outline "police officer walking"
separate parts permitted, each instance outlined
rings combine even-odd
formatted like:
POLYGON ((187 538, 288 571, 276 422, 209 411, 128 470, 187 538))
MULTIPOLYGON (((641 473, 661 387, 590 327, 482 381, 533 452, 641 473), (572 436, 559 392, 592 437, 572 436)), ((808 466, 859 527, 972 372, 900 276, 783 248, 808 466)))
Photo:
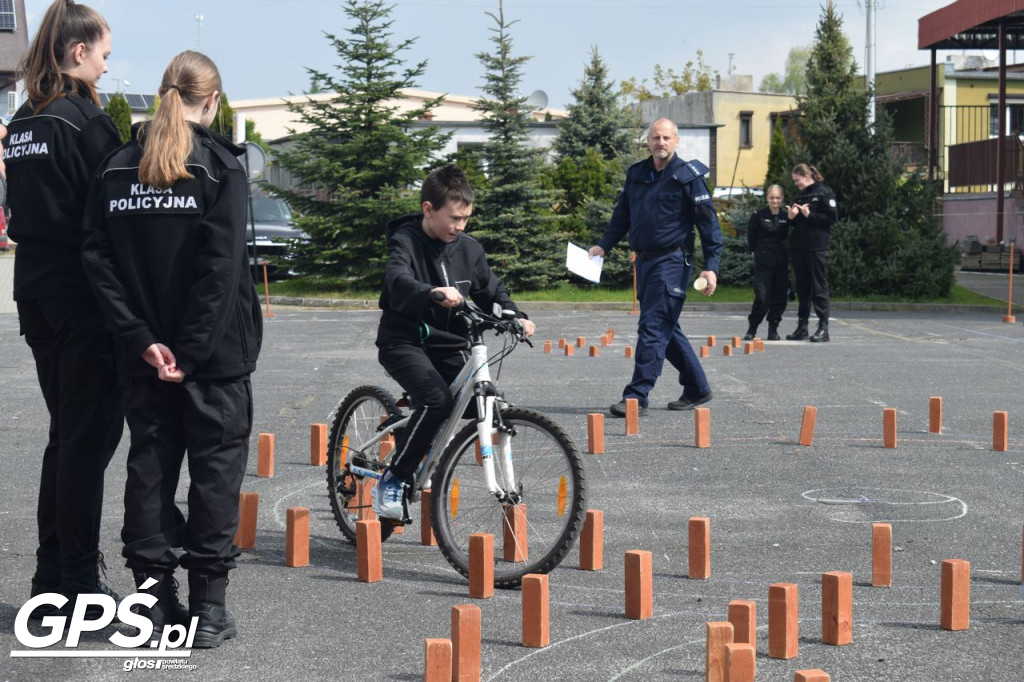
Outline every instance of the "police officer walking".
POLYGON ((255 368, 262 337, 262 319, 248 267, 245 230, 247 179, 237 158, 244 151, 208 128, 218 110, 221 82, 216 66, 204 55, 190 51, 176 55, 165 72, 158 92, 162 102, 153 121, 133 129, 133 141, 108 158, 91 192, 83 259, 105 316, 116 337, 131 376, 126 418, 132 435, 125 495, 124 554, 140 588, 151 579, 157 583, 148 590, 159 599, 149 615, 157 628, 198 616, 194 647, 213 648, 237 633, 233 616, 226 608, 226 586, 239 552, 233 541, 238 521, 238 498, 247 460, 252 417, 250 374, 255 368), (187 452, 190 478, 187 522, 174 502, 182 461, 187 452), (189 611, 179 605, 173 573, 178 563, 188 570, 189 611), (172 547, 185 549, 179 561, 172 547))
POLYGON ((787 207, 787 214, 792 227, 790 246, 796 284, 796 292, 799 298, 798 325, 794 332, 786 336, 786 340, 808 340, 812 342, 828 342, 830 305, 828 278, 830 229, 837 219, 837 206, 834 192, 823 181, 823 177, 816 167, 799 164, 792 170, 792 179, 800 191, 791 205, 787 207), (818 319, 818 326, 814 334, 808 337, 808 321, 812 304, 818 319))
POLYGON ((636 273, 640 313, 634 371, 631 381, 623 390, 623 400, 610 406, 612 416, 625 416, 625 398, 636 398, 642 413, 647 409, 649 392, 653 389, 666 359, 679 371, 679 382, 683 389, 679 399, 668 403, 669 410, 689 410, 712 399, 712 391, 697 357, 679 325, 679 318, 685 298, 692 266, 695 241, 694 225, 700 233, 705 269, 699 274, 707 283, 702 292, 709 297, 716 290, 718 266, 723 246, 721 231, 705 179, 708 168, 697 161, 682 162, 675 151, 679 141, 677 127, 671 120, 662 118, 652 123, 646 136, 651 157, 628 168, 623 190, 601 240, 589 249, 590 257, 603 256, 627 234, 630 248, 636 252, 636 273))

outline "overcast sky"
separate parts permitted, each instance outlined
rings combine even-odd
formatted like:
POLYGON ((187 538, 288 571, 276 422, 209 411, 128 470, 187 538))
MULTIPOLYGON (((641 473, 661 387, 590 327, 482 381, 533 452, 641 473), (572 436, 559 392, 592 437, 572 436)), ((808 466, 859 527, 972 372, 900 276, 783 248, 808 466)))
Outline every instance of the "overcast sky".
MULTIPOLYGON (((649 75, 655 63, 678 70, 701 49, 710 67, 726 75, 732 54, 733 73, 754 75, 755 90, 766 73, 782 71, 789 48, 811 43, 822 3, 815 0, 505 0, 505 17, 519 22, 510 28, 514 55, 533 57, 524 67, 523 94, 543 89, 552 107, 565 107, 581 78, 592 44, 597 46, 615 81, 649 75)), ((344 37, 349 23, 339 0, 85 0, 103 14, 113 30, 113 50, 107 75, 99 82, 102 90, 114 90, 120 78, 121 89, 144 94, 154 93, 165 65, 178 51, 199 47, 218 63, 227 95, 233 100, 300 94, 308 88, 307 66, 329 71, 337 63, 336 54, 324 36, 325 30, 344 37), (202 15, 201 29, 195 15, 202 15)), ((418 84, 420 88, 463 95, 479 95, 484 72, 475 54, 492 49, 489 30, 495 23, 484 12, 497 10, 497 0, 398 0, 392 13, 393 42, 415 38, 414 46, 403 54, 408 63, 427 59, 427 71, 418 84)), ((878 0, 876 68, 878 72, 929 63, 929 52, 916 50, 918 19, 949 3, 920 0, 878 0)), ((837 4, 860 69, 865 61, 866 18, 863 0, 839 0, 837 4)), ((50 0, 25 0, 31 38, 50 0)))

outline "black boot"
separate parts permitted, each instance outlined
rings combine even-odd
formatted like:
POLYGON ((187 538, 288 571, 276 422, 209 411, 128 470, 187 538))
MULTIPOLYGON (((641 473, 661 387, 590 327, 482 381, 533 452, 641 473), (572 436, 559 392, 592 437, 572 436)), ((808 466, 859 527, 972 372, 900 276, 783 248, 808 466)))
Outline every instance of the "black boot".
POLYGON ((751 341, 755 339, 757 330, 757 325, 748 325, 748 329, 743 339, 745 341, 751 341))
POLYGON ((808 339, 808 321, 805 317, 798 320, 798 325, 796 329, 793 333, 786 336, 786 340, 804 340, 808 339))
MULTIPOLYGON (((38 562, 36 571, 31 582, 31 598, 42 594, 59 592, 61 577, 61 567, 59 561, 38 562)), ((60 615, 60 609, 50 604, 45 604, 35 608, 29 617, 33 619, 39 619, 51 615, 60 615)))
POLYGON ((138 592, 146 592, 157 597, 157 603, 151 608, 140 605, 132 608, 133 612, 149 618, 153 625, 152 639, 160 639, 165 625, 189 625, 189 612, 180 602, 178 596, 178 583, 171 572, 135 571, 134 576, 138 592), (146 589, 141 588, 151 578, 158 582, 146 589))
POLYGON ((226 640, 233 638, 238 634, 233 615, 225 608, 226 596, 227 576, 213 576, 189 572, 189 617, 199 617, 193 644, 194 648, 217 648, 226 640))
POLYGON ((829 325, 827 319, 819 320, 817 329, 813 335, 809 339, 810 342, 829 342, 829 325))
MULTIPOLYGON (((76 601, 78 596, 84 594, 104 594, 113 598, 115 602, 120 602, 120 596, 100 579, 100 569, 106 576, 106 567, 102 554, 97 552, 81 563, 73 566, 63 565, 60 587, 59 591, 69 600, 61 610, 69 615, 74 611, 76 601)), ((86 610, 86 618, 95 619, 101 616, 104 610, 98 605, 90 605, 86 610)))
POLYGON ((769 328, 768 333, 767 340, 771 341, 775 341, 780 340, 780 336, 778 332, 779 322, 769 322, 769 328))

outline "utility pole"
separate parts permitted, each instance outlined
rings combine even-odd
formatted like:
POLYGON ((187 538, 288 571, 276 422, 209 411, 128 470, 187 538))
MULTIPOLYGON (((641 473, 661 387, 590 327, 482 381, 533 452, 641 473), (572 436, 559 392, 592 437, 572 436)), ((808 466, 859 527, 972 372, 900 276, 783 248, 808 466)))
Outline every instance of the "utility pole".
POLYGON ((197 30, 196 41, 197 51, 201 52, 202 48, 202 23, 204 19, 204 16, 200 14, 196 14, 195 19, 197 26, 197 30))
POLYGON ((873 126, 875 122, 876 111, 875 88, 875 8, 876 0, 865 0, 867 22, 865 43, 866 47, 866 85, 871 94, 868 105, 868 114, 867 121, 869 126, 873 126))

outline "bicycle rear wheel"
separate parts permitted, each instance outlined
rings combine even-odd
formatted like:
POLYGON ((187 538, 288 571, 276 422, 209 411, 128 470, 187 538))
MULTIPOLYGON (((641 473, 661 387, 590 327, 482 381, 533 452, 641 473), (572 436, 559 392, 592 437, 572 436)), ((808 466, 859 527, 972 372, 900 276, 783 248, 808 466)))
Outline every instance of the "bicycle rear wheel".
MULTIPOLYGON (((584 475, 578 451, 564 431, 551 419, 533 410, 507 407, 501 411, 501 422, 512 429, 511 444, 517 500, 515 504, 502 504, 488 488, 484 479, 484 469, 478 456, 476 422, 471 423, 459 431, 444 453, 432 478, 431 515, 438 545, 451 565, 463 575, 469 575, 469 537, 475 533, 488 533, 494 536, 494 578, 496 587, 516 587, 527 573, 548 573, 566 556, 579 533, 584 503, 584 475)), ((505 477, 502 460, 494 449, 495 474, 500 486, 505 477)))
MULTIPOLYGON (((381 429, 383 424, 399 419, 403 417, 390 393, 381 387, 368 385, 355 388, 339 403, 332 415, 328 446, 327 469, 327 482, 331 507, 337 524, 342 533, 352 544, 356 544, 356 522, 362 518, 377 518, 372 509, 372 489, 376 483, 375 479, 357 476, 347 471, 345 464, 351 457, 361 455, 368 459, 378 459, 379 449, 372 452, 361 452, 355 448, 369 440, 381 429)), ((394 527, 391 521, 381 519, 381 540, 386 540, 392 533, 394 527)))

